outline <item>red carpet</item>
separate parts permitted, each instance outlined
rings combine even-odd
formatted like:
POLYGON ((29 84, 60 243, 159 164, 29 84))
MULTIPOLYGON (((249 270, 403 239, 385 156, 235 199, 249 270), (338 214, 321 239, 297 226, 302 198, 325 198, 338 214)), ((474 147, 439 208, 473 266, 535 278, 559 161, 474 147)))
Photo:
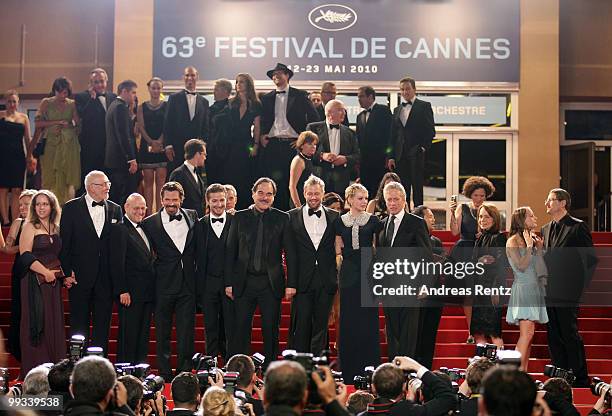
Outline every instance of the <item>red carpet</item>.
MULTIPOLYGON (((579 328, 585 344, 590 376, 598 376, 608 383, 612 375, 612 307, 583 307, 579 320, 579 328)), ((461 307, 446 307, 440 325, 435 350, 434 369, 441 366, 465 368, 467 358, 473 355, 474 347, 465 344, 468 334, 465 320, 461 307)), ((593 240, 597 248, 600 262, 590 289, 603 299, 610 299, 612 295, 612 233, 593 233, 593 240)), ((10 318, 10 274, 12 258, 0 254, 0 327, 6 336, 10 318)), ((549 363, 545 326, 538 326, 536 332, 529 369, 533 376, 540 380, 546 379, 541 373, 544 366, 549 363)), ((587 389, 574 389, 574 398, 582 414, 586 414, 596 400, 587 389)), ((286 345, 289 316, 289 304, 284 301, 282 309, 281 330, 281 351, 286 345)), ((507 348, 513 348, 518 338, 518 328, 504 325, 503 337, 507 348)), ((196 351, 204 352, 204 340, 203 317, 199 314, 196 320, 196 351)), ((256 316, 253 334, 253 351, 262 351, 262 341, 259 316, 256 316)), ((110 359, 115 360, 118 316, 114 312, 112 323, 110 349, 110 359)), ((12 377, 17 377, 19 364, 11 355, 6 362, 12 377)), ((448 231, 436 232, 448 248, 455 239, 448 231)), ((380 333, 383 355, 387 353, 384 339, 384 319, 381 314, 380 333)), ((155 368, 155 346, 152 340, 149 350, 149 363, 155 368)), ((66 323, 68 323, 69 307, 66 294, 65 300, 66 323)), ((155 340, 155 326, 151 330, 151 339, 155 340)), ((335 330, 331 329, 330 333, 333 341, 335 337, 335 330)), ((173 340, 173 351, 176 344, 173 340)))

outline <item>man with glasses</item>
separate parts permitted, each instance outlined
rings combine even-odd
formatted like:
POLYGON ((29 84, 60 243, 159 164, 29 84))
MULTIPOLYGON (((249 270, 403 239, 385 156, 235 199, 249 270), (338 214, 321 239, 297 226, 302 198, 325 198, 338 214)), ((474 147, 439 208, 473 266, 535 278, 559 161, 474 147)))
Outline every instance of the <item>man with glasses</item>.
MULTIPOLYGON (((321 104, 315 107, 319 115, 319 119, 323 121, 326 120, 325 107, 328 102, 335 99, 337 94, 337 89, 335 83, 331 82, 324 82, 321 87, 320 97, 321 104)), ((345 108, 344 113, 344 118, 342 122, 340 122, 346 126, 349 126, 348 115, 345 108)))
POLYGON ((109 269, 109 257, 111 224, 122 222, 122 211, 120 206, 108 200, 111 184, 107 176, 102 171, 91 171, 85 178, 84 185, 86 192, 83 196, 70 200, 64 205, 60 224, 60 234, 62 241, 60 260, 64 275, 73 277, 76 281, 69 290, 71 335, 79 334, 85 336, 86 340, 91 339, 90 345, 101 347, 107 352, 112 306, 112 287, 109 269), (90 320, 93 324, 93 330, 90 338, 90 320))

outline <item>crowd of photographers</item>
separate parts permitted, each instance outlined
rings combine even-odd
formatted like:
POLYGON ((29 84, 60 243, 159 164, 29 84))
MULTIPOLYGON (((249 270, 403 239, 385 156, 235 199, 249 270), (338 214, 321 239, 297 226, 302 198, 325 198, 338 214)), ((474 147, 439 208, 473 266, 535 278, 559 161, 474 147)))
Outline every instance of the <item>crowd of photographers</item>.
MULTIPOLYGON (((46 409, 44 413, 71 416, 94 415, 185 416, 286 416, 309 415, 349 416, 442 415, 580 415, 573 403, 571 383, 576 379, 571 372, 547 365, 544 374, 550 377, 543 384, 518 369, 516 352, 498 351, 480 344, 466 369, 447 368, 431 371, 409 357, 395 357, 392 362, 365 368, 363 374, 352 381, 356 391, 349 395, 341 374, 331 370, 325 356, 319 357, 290 350, 283 352, 283 360, 273 362, 262 375, 262 368, 265 358, 259 353, 251 357, 239 354, 232 357, 223 369, 217 368, 216 360, 199 353, 193 356, 193 371, 180 373, 172 380, 170 397, 164 397, 164 379, 151 373, 148 364, 111 363, 94 348, 88 348, 85 358, 76 346, 69 351, 69 357, 57 363, 40 365, 29 372, 22 383, 8 387, 6 369, 0 369, 0 381, 4 395, 0 400, 2 411, 15 410, 10 404, 18 397, 60 397, 61 408, 46 409), (172 410, 168 409, 168 400, 172 400, 172 410)), ((611 385, 595 378, 590 390, 599 397, 589 415, 611 415, 611 385)))

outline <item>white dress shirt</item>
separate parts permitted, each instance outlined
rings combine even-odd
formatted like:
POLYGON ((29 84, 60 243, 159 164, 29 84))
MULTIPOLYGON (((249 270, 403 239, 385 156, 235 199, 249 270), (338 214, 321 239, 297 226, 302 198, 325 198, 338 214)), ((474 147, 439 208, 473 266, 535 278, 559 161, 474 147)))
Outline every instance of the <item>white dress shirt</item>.
POLYGON ((185 95, 186 97, 189 113, 190 120, 194 120, 193 119, 195 115, 196 103, 197 96, 192 94, 186 93, 185 95))
MULTIPOLYGON (((402 107, 400 111, 400 120, 403 126, 405 126, 410 114, 413 105, 415 100, 415 98, 414 98, 409 102, 412 104, 403 106, 401 103, 402 107)), ((406 101, 402 98, 401 102, 403 103, 408 101, 406 101)))
MULTIPOLYGON (((405 215, 405 210, 401 210, 398 214, 395 215, 394 224, 394 231, 390 246, 393 246, 393 244, 399 228, 404 215, 405 215)), ((390 221, 389 221, 386 228, 385 233, 387 232, 390 221)), ((392 218, 390 214, 389 219, 392 218)))
POLYGON ((94 225, 97 234, 100 238, 105 222, 105 210, 104 206, 97 206, 93 207, 91 203, 95 201, 93 199, 87 192, 85 195, 85 199, 88 211, 94 225))
POLYGON ((338 155, 340 154, 340 129, 335 129, 337 128, 332 129, 327 121, 328 136, 330 145, 330 152, 335 154, 338 155))
POLYGON ((276 91, 284 91, 286 93, 276 94, 275 101, 275 116, 274 123, 268 134, 269 137, 290 138, 297 138, 298 134, 290 125, 287 119, 287 108, 289 89, 289 85, 287 85, 285 89, 276 91))
POLYGON ((148 239, 145 234, 143 229, 140 227, 138 227, 138 224, 133 221, 126 215, 126 217, 128 220, 134 227, 145 243, 150 252, 150 245, 148 239))
POLYGON ((101 95, 97 97, 100 102, 106 112, 107 108, 106 97, 101 95))
POLYGON ((321 216, 319 217, 316 215, 308 215, 309 206, 306 203, 302 208, 302 213, 305 227, 308 234, 315 248, 318 249, 320 243, 323 235, 326 230, 327 224, 326 216, 321 206, 320 205, 317 211, 321 211, 321 216))
POLYGON ((365 123, 367 123, 372 110, 375 104, 374 102, 370 107, 365 110, 370 110, 365 112, 365 123))
POLYGON ((199 180, 198 176, 195 172, 195 169, 196 167, 190 163, 186 160, 185 159, 184 164, 188 169, 194 179, 197 185, 198 183, 199 185, 199 180))
POLYGON ((218 217, 211 213, 210 214, 210 222, 211 226, 217 237, 218 238, 220 238, 227 220, 227 215, 225 211, 224 211, 222 215, 218 217), (216 221, 213 223, 212 219, 214 218, 222 218, 223 220, 222 222, 216 221))
POLYGON ((164 208, 161 213, 162 224, 166 232, 174 243, 178 250, 183 253, 185 247, 187 235, 188 235, 189 229, 186 218, 185 217, 185 213, 179 210, 176 214, 181 214, 182 218, 180 221, 175 220, 171 222, 168 214, 164 208))

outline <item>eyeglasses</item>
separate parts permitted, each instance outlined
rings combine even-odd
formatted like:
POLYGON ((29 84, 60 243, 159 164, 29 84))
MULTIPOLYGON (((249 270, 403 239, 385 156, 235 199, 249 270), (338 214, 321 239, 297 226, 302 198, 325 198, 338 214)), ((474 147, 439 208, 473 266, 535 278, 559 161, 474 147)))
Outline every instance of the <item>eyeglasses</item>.
POLYGON ((108 186, 109 188, 111 187, 111 183, 110 181, 106 181, 102 183, 93 183, 91 184, 99 187, 101 187, 108 186))

